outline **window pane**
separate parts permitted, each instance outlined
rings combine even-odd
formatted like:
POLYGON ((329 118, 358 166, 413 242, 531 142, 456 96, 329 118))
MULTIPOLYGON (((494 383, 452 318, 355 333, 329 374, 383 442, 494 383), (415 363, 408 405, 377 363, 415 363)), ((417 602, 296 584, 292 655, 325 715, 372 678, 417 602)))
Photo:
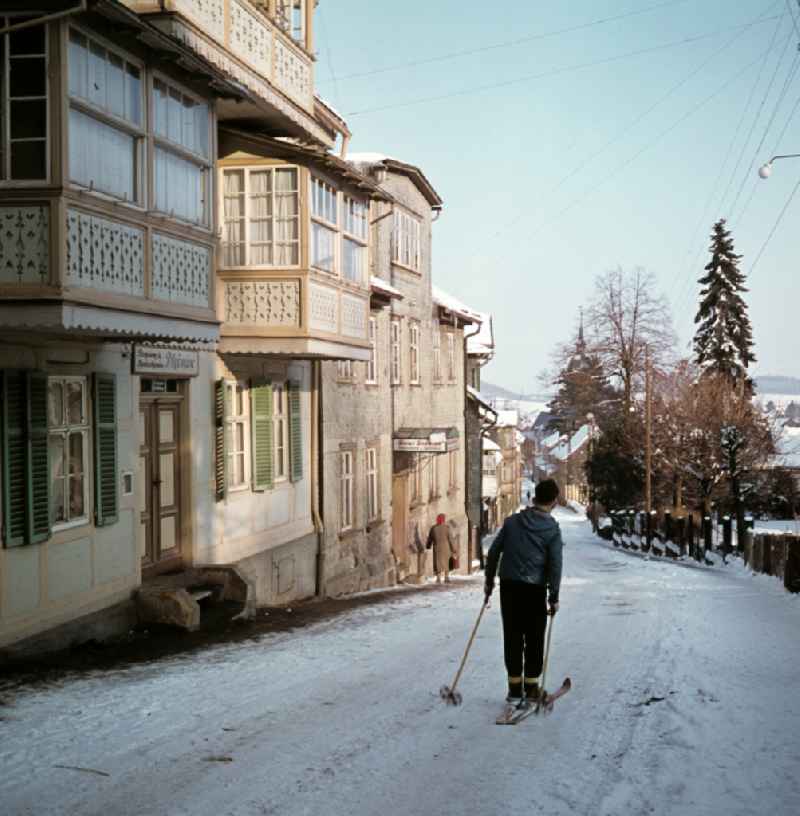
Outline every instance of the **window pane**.
POLYGON ((156 79, 153 83, 153 98, 154 120, 154 127, 156 134, 166 137, 168 132, 168 96, 166 86, 160 80, 156 79))
POLYGON ((82 98, 88 98, 88 49, 85 37, 72 29, 70 33, 68 53, 69 93, 82 98))
POLYGON ((88 88, 89 94, 88 98, 92 103, 102 107, 106 107, 106 68, 105 49, 90 41, 89 46, 89 79, 88 88))
POLYGON ((182 106, 181 95, 175 90, 170 87, 167 97, 167 135, 170 140, 178 144, 182 144, 182 106))
POLYGON ((128 201, 136 201, 136 142, 134 137, 114 127, 71 108, 69 117, 70 137, 70 180, 86 187, 90 187, 128 201))
POLYGON ((11 175, 14 180, 27 180, 46 179, 47 172, 46 141, 42 140, 33 142, 17 142, 11 144, 11 175))
POLYGON ((49 425, 52 427, 61 427, 64 423, 63 396, 62 384, 57 381, 49 383, 49 425))
POLYGON ((363 282, 363 261, 365 248, 348 239, 344 238, 342 243, 343 255, 342 261, 343 275, 345 279, 358 283, 363 282))
POLYGON ((9 63, 10 75, 9 88, 11 97, 46 96, 46 79, 45 64, 43 59, 11 59, 9 63))
POLYGON ((51 435, 49 439, 49 459, 51 479, 51 516, 53 523, 65 520, 64 476, 65 472, 64 461, 64 438, 60 435, 51 435))
POLYGON ((78 381, 71 381, 66 383, 66 390, 67 410, 68 424, 73 425, 81 425, 85 423, 83 398, 83 384, 78 381))
POLYGON ((78 518, 84 515, 84 497, 83 493, 84 475, 84 463, 83 458, 84 438, 83 433, 72 433, 69 437, 69 519, 78 518))
POLYGON ((138 69, 131 65, 126 65, 125 86, 125 94, 126 98, 125 111, 125 116, 131 121, 137 124, 141 124, 141 88, 140 73, 138 69))
POLYGON ((20 100, 11 102, 10 133, 12 140, 16 139, 41 138, 46 136, 46 124, 47 104, 45 99, 39 100, 20 100))
POLYGON ((113 54, 109 54, 108 58, 107 73, 107 94, 108 110, 115 115, 122 118, 125 114, 125 81, 124 64, 123 60, 113 54))
POLYGON ((163 149, 155 148, 155 207, 162 212, 198 223, 204 222, 205 217, 204 198, 204 170, 196 164, 163 149))
POLYGON ((45 26, 41 25, 23 29, 10 33, 9 37, 10 41, 10 52, 12 56, 19 55, 45 54, 45 26))
POLYGON ((335 233, 331 230, 317 223, 312 223, 312 265, 329 272, 335 272, 335 233))

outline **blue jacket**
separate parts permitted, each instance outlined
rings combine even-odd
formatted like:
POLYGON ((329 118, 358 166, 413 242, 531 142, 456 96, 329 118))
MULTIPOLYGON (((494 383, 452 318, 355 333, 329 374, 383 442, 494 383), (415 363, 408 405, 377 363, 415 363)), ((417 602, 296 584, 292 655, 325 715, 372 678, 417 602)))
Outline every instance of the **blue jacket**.
POLYGON ((499 560, 499 579, 548 586, 549 603, 558 603, 562 569, 562 553, 563 543, 559 525, 551 515, 535 508, 527 508, 507 518, 489 550, 485 571, 486 587, 492 588, 499 560))

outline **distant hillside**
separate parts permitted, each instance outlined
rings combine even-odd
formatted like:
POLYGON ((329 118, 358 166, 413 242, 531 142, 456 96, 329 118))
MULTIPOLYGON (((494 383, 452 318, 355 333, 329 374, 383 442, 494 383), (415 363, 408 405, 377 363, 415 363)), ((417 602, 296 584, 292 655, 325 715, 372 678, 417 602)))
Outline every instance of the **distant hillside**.
POLYGON ((518 400, 549 403, 550 395, 538 393, 530 394, 521 394, 518 392, 513 392, 501 386, 495 385, 482 379, 480 392, 486 397, 491 399, 496 398, 512 400, 518 400))
POLYGON ((760 376, 755 378, 756 387, 757 393, 764 394, 800 395, 800 379, 794 377, 778 376, 760 376))

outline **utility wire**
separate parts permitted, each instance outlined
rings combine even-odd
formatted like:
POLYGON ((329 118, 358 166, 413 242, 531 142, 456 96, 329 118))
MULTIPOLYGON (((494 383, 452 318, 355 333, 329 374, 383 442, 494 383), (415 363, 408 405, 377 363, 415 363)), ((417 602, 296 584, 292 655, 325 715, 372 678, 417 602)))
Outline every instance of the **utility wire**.
POLYGON ((711 32, 624 53, 601 59, 529 75, 516 77, 505 81, 467 88, 445 94, 427 97, 350 112, 347 116, 356 116, 413 106, 420 104, 464 96, 558 75, 614 62, 711 38, 729 32, 753 27, 778 18, 779 14, 756 21, 721 29, 711 32))
POLYGON ((771 240, 797 192, 800 187, 800 179, 796 184, 784 205, 767 237, 761 247, 749 271, 751 276, 771 240))
MULTIPOLYGON (((623 138, 630 131, 678 90, 724 52, 746 32, 744 28, 733 35, 730 39, 672 86, 655 102, 633 118, 630 122, 618 131, 596 151, 589 155, 564 176, 545 194, 548 199, 554 194, 568 181, 590 163, 623 138)), ((522 210, 518 216, 498 230, 491 238, 494 239, 516 226, 527 214, 522 210)), ((758 18, 752 22, 759 22, 758 18)))
POLYGON ((684 114, 645 145, 640 150, 633 154, 613 170, 550 218, 542 222, 538 226, 528 237, 532 238, 537 236, 542 229, 561 217, 590 196, 611 179, 616 177, 630 165, 702 108, 726 90, 745 73, 754 67, 757 62, 765 56, 763 51, 754 60, 744 65, 732 76, 701 101, 692 107, 684 114))
MULTIPOLYGON (((785 10, 779 17, 768 47, 765 52, 746 102, 722 163, 718 175, 693 231, 689 243, 689 248, 686 253, 687 258, 692 255, 692 249, 696 243, 697 235, 707 218, 707 214, 724 174, 725 170, 759 83, 778 34, 785 15, 785 10)), ((679 285, 679 293, 673 302, 678 313, 682 310, 691 293, 692 287, 692 272, 700 262, 703 251, 703 245, 698 250, 693 262, 688 268, 679 285)), ((732 182, 736 175, 744 150, 752 132, 752 127, 750 133, 744 143, 740 157, 730 177, 719 203, 719 210, 721 208, 732 182)))
POLYGON ((366 71, 357 72, 340 77, 340 81, 373 76, 385 73, 401 71, 423 65, 427 65, 500 49, 505 49, 536 41, 579 31, 640 15, 687 2, 687 0, 668 0, 658 4, 579 24, 572 26, 532 35, 508 41, 500 42, 469 49, 451 52, 428 58, 366 71))

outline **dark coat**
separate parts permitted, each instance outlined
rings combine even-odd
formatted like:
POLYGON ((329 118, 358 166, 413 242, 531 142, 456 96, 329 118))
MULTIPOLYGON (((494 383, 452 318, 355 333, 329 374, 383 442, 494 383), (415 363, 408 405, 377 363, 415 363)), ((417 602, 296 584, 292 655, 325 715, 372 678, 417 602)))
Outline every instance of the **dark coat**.
POLYGON ((485 572, 487 586, 493 585, 499 562, 499 579, 548 586, 550 603, 558 603, 562 569, 562 552, 563 544, 559 524, 550 514, 534 508, 527 508, 508 517, 489 550, 485 572))

